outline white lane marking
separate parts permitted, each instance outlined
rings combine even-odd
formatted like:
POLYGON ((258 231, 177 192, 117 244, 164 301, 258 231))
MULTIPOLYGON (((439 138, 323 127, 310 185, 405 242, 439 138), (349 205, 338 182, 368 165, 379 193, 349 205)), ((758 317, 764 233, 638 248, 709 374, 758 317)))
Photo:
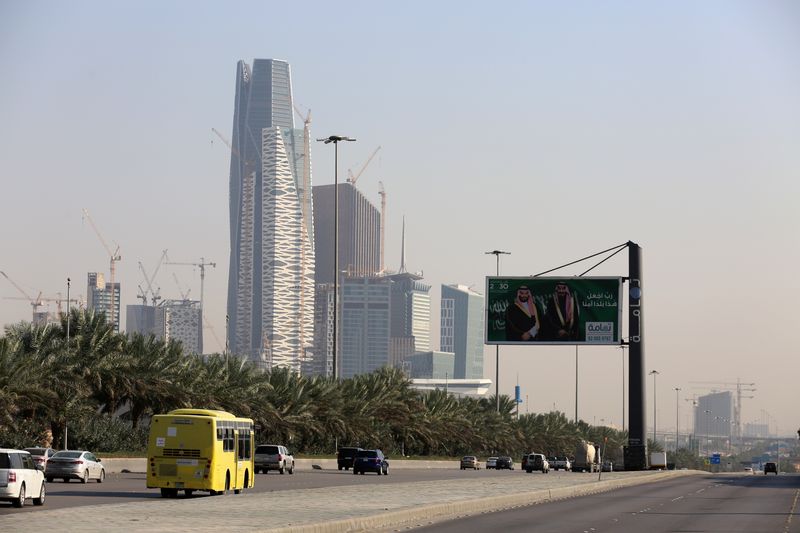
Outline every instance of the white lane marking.
POLYGON ((671 500, 673 502, 680 500, 684 498, 684 496, 679 496, 681 497, 677 497, 671 500))

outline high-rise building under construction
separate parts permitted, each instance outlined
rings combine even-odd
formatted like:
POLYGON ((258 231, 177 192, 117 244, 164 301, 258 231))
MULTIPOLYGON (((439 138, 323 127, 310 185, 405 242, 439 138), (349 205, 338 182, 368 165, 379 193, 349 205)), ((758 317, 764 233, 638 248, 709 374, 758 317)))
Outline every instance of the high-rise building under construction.
POLYGON ((271 59, 255 59, 251 68, 244 60, 237 63, 230 174, 230 240, 231 244, 228 295, 228 340, 231 351, 269 367, 282 366, 299 371, 313 344, 314 283, 313 218, 311 196, 311 174, 308 123, 304 129, 296 129, 294 122, 290 66, 286 61, 271 59))

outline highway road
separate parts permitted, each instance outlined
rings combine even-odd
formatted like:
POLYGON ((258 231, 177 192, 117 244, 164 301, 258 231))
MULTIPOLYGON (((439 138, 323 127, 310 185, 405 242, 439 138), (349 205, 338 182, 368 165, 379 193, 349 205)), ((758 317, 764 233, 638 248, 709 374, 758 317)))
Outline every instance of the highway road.
POLYGON ((777 476, 753 475, 749 476, 713 475, 695 476, 621 489, 595 495, 486 513, 420 527, 402 529, 423 533, 462 533, 466 531, 501 531, 505 533, 591 532, 636 533, 687 532, 800 533, 800 475, 782 475, 777 476))
MULTIPOLYGON (((353 475, 351 471, 325 470, 296 470, 293 475, 273 473, 256 475, 255 487, 248 492, 268 492, 285 490, 318 488, 342 486, 459 479, 501 479, 506 476, 528 476, 524 471, 492 470, 462 471, 457 468, 449 469, 398 469, 392 470, 390 466, 390 475, 384 476, 368 473, 364 475, 353 475)), ((47 484, 47 495, 44 507, 34 507, 29 503, 22 509, 13 509, 10 503, 0 502, 0 517, 21 512, 34 512, 41 509, 55 509, 69 507, 118 503, 125 503, 150 499, 156 500, 161 498, 159 490, 146 488, 146 474, 108 474, 104 483, 99 484, 93 481, 85 485, 75 480, 68 483, 58 480, 47 484)), ((563 472, 552 472, 548 475, 564 476, 581 475, 563 472)), ((197 493, 193 498, 211 497, 204 493, 197 493)))

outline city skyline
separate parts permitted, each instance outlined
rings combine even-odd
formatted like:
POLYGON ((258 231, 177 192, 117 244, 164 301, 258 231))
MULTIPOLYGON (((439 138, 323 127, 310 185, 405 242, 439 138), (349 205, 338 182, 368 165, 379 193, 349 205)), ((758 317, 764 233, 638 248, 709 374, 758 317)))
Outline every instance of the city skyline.
MULTIPOLYGON (((6 3, 0 10, 0 62, 6 75, 0 106, 6 126, 0 133, 0 170, 3 176, 1 269, 29 293, 66 294, 66 278, 73 279, 71 298, 82 295, 87 272, 106 272, 109 257, 79 211, 86 206, 107 241, 121 246, 115 282, 121 283, 121 306, 136 303, 137 261, 154 266, 163 249, 188 262, 204 257, 219 264, 206 272, 204 312, 219 338, 225 339, 228 277, 230 151, 212 131, 231 132, 233 67, 239 58, 276 57, 291 63, 296 104, 303 114, 313 110, 313 137, 340 134, 359 139, 340 148, 339 178, 362 165, 379 145, 382 149, 359 180, 358 189, 377 206, 379 181, 386 185, 386 266, 398 269, 402 220, 406 218, 406 263, 431 286, 431 339, 438 339, 441 284, 464 284, 483 294, 485 276, 495 275, 495 258, 483 253, 498 248, 512 253, 500 259, 500 275, 527 277, 632 239, 643 247, 647 371, 658 370, 658 423, 675 419, 676 386, 682 423, 694 390, 690 381, 755 383, 754 398, 743 401, 742 424, 755 421, 764 410, 783 434, 800 427, 800 415, 793 411, 800 344, 793 334, 800 312, 792 303, 800 294, 795 268, 800 258, 797 169, 800 165, 800 67, 793 51, 800 47, 800 8, 794 2, 678 2, 667 5, 511 4, 491 15, 478 4, 411 2, 402 6, 310 3, 295 6, 243 3, 240 9, 254 15, 244 20, 220 4, 142 4, 112 9, 100 2, 6 3), (265 17, 294 23, 272 24, 266 36, 257 23, 265 17)), ((555 408, 573 416, 576 350, 569 347, 500 347, 500 391, 512 396, 518 376, 531 413, 555 408), (542 384, 530 370, 536 366, 561 368, 561 377, 542 384)), ((579 418, 620 424, 623 350, 613 347, 579 348, 579 418)), ((333 183, 333 151, 314 150, 314 185, 333 183)), ((1 300, 0 325, 31 319, 29 302, 1 300)), ((592 271, 596 275, 626 276, 628 259, 622 254, 592 271)), ((199 270, 182 269, 181 282, 199 293, 199 270)), ((165 297, 177 298, 166 267, 157 280, 165 297)), ((484 347, 484 376, 494 377, 494 347, 484 347)), ((18 297, 15 287, 0 278, 0 297, 18 297)), ((649 379, 646 411, 651 428, 653 393, 649 379)), ((224 350, 205 332, 206 352, 224 350)), ((558 271, 558 275, 580 275, 582 265, 558 271)))

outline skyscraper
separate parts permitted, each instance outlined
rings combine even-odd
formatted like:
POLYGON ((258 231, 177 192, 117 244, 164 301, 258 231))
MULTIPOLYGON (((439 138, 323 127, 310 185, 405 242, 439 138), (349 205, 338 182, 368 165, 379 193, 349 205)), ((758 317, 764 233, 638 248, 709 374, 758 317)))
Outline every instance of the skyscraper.
POLYGON ((285 366, 299 371, 313 341, 314 272, 313 217, 310 196, 311 173, 307 123, 305 130, 294 129, 290 66, 285 60, 255 59, 252 69, 243 61, 238 61, 233 125, 230 178, 230 237, 231 247, 228 295, 228 340, 232 352, 267 366, 285 366))
POLYGON ((112 291, 113 293, 114 311, 113 315, 114 319, 113 323, 114 331, 119 332, 120 312, 120 285, 117 281, 113 284, 104 282, 104 275, 101 273, 92 272, 87 274, 87 308, 97 313, 105 313, 106 319, 110 321, 111 313, 112 291))
POLYGON ((346 378, 360 374, 368 373, 389 365, 390 321, 392 290, 392 281, 385 277, 371 276, 344 276, 342 280, 342 308, 340 360, 340 376, 346 378))
POLYGON ((453 377, 457 379, 479 379, 483 377, 483 337, 484 297, 463 285, 441 285, 441 325, 440 329, 441 351, 455 353, 454 373, 453 377))
MULTIPOLYGON (((315 311, 316 317, 314 363, 308 367, 313 374, 333 375, 332 333, 333 329, 334 223, 334 184, 313 187, 313 198, 315 254, 315 275, 317 296, 315 311)), ((338 262, 340 269, 340 281, 343 272, 349 277, 374 276, 380 269, 380 248, 381 218, 380 212, 356 187, 349 183, 338 184, 339 228, 338 262)), ((343 322, 350 310, 339 304, 343 322)), ((338 365, 344 373, 342 359, 338 365)), ((340 323, 339 334, 345 334, 340 323)), ((342 345, 338 349, 342 358, 342 345)))

